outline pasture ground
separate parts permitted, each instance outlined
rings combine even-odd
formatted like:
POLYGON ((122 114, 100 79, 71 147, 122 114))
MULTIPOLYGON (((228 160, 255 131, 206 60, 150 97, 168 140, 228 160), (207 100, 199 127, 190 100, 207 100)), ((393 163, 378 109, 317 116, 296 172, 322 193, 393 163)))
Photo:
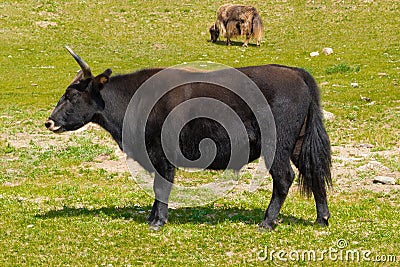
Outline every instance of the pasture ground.
MULTIPOLYGON (((400 127, 400 40, 400 4, 396 1, 242 1, 247 4, 256 6, 264 21, 265 31, 261 47, 242 48, 240 38, 230 47, 209 42, 208 29, 215 19, 215 10, 224 2, 206 1, 195 3, 191 1, 107 1, 95 2, 77 1, 3 1, 0 5, 0 74, 0 224, 0 265, 5 266, 128 266, 145 265, 174 266, 279 265, 304 266, 336 265, 393 266, 400 262, 399 212, 400 208, 400 127), (332 142, 334 187, 329 196, 331 214, 330 227, 322 228, 313 224, 315 217, 314 200, 301 197, 295 184, 280 214, 280 223, 274 232, 260 232, 257 228, 271 197, 271 180, 268 176, 257 191, 249 192, 240 187, 224 198, 206 206, 172 209, 167 227, 157 232, 149 231, 146 220, 153 201, 132 180, 124 164, 124 159, 107 133, 97 127, 90 127, 84 131, 55 135, 44 129, 44 122, 78 68, 64 48, 68 44, 88 62, 95 74, 111 67, 115 73, 125 73, 146 67, 167 66, 196 61, 212 61, 235 67, 273 63, 303 67, 313 74, 320 86, 323 108, 336 116, 325 124, 332 142), (396 185, 373 184, 372 180, 377 174, 396 178, 396 185), (334 52, 327 56, 321 52, 324 47, 331 47, 334 52), (311 57, 309 53, 319 51, 319 56, 311 57)), ((254 164, 243 169, 242 174, 245 178, 254 174, 254 164)), ((197 180, 214 176, 218 172, 207 172, 202 174, 193 174, 197 180)), ((184 180, 191 175, 179 170, 179 177, 184 180)))

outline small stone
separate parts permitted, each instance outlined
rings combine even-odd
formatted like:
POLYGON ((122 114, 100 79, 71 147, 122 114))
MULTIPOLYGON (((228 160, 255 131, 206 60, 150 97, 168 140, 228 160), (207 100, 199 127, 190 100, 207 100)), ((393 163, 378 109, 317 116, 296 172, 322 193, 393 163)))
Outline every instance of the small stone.
POLYGON ((327 48, 323 48, 322 52, 326 55, 329 55, 333 53, 333 49, 329 47, 325 47, 327 48))
POLYGON ((373 183, 380 183, 384 184, 395 185, 395 178, 384 176, 376 176, 373 181, 373 183))
POLYGON ((323 86, 329 85, 329 82, 321 82, 320 84, 321 88, 323 86))
POLYGON ((325 110, 323 110, 323 118, 326 120, 331 121, 335 119, 335 115, 332 113, 325 110))
POLYGON ((354 88, 357 88, 359 86, 358 83, 354 82, 352 84, 351 82, 351 86, 354 88))
POLYGON ((319 52, 317 51, 313 52, 311 52, 310 55, 310 57, 314 57, 319 56, 319 52))

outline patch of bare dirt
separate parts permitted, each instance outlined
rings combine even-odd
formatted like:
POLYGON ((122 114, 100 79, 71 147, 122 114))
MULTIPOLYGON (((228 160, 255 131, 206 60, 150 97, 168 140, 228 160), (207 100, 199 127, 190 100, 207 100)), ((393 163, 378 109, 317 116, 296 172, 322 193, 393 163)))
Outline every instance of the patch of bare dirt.
MULTIPOLYGON (((400 177, 400 173, 392 170, 379 161, 383 158, 394 159, 397 163, 400 159, 400 145, 391 150, 379 151, 374 151, 372 145, 368 144, 356 144, 355 145, 332 146, 333 162, 332 170, 334 185, 333 192, 345 192, 362 190, 364 189, 376 192, 389 192, 392 190, 400 190, 400 185, 397 184, 400 177), (383 176, 392 177, 397 181, 395 185, 373 184, 374 176, 383 176)), ((18 133, 14 135, 1 134, 0 138, 4 140, 17 149, 23 148, 27 148, 33 143, 45 149, 51 147, 63 147, 73 133, 65 133, 57 135, 53 134, 38 134, 18 133)), ((100 155, 93 162, 87 163, 93 169, 101 169, 114 173, 125 173, 129 171, 126 161, 126 156, 119 148, 111 138, 95 140, 103 145, 112 146, 116 152, 112 156, 104 155, 100 155)), ((243 167, 241 173, 248 172, 253 175, 264 178, 269 175, 265 167, 262 159, 258 163, 251 163, 243 167)), ((100 130, 102 129, 94 124, 90 124, 74 132, 83 132, 89 129, 100 130)))
POLYGON ((65 132, 61 134, 45 133, 24 133, 6 134, 4 133, 0 134, 0 138, 8 143, 13 147, 17 149, 24 148, 29 148, 33 144, 42 148, 47 149, 51 147, 63 146, 70 138, 73 134, 86 131, 90 129, 101 130, 100 126, 90 123, 75 131, 65 132))
POLYGON ((336 146, 332 147, 333 157, 333 170, 332 172, 335 185, 334 191, 355 191, 364 189, 379 192, 389 192, 392 190, 400 190, 400 185, 396 184, 396 185, 375 184, 373 181, 375 176, 385 176, 394 178, 397 182, 400 177, 400 173, 392 170, 387 166, 380 162, 379 158, 394 158, 396 161, 400 161, 400 148, 396 146, 393 150, 377 151, 373 151, 373 146, 369 144, 358 144, 352 145, 336 146))
POLYGON ((107 155, 102 155, 98 156, 92 164, 92 168, 97 169, 103 169, 110 172, 115 173, 122 173, 129 172, 129 171, 126 160, 126 155, 120 150, 118 146, 116 146, 115 149, 115 155, 117 159, 112 159, 107 155))

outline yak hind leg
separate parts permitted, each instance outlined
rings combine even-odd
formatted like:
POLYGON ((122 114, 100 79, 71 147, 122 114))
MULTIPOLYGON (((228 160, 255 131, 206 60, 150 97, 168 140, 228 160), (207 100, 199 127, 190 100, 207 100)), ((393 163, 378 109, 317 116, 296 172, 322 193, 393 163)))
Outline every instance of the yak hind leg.
MULTIPOLYGON (((317 183, 313 183, 312 190, 314 198, 316 205, 317 217, 316 222, 322 226, 329 226, 328 221, 330 217, 330 213, 328 208, 326 188, 324 184, 319 186, 317 183)), ((305 129, 303 125, 300 136, 297 141, 293 152, 291 158, 292 161, 297 168, 299 168, 299 158, 303 142, 303 138, 305 129)))
POLYGON ((290 164, 289 158, 285 160, 276 158, 275 159, 270 171, 273 181, 273 190, 271 199, 268 207, 265 214, 264 220, 259 225, 260 229, 267 229, 272 230, 276 222, 281 208, 287 196, 290 187, 294 179, 294 172, 290 164))
POLYGON ((155 200, 152 207, 151 213, 148 219, 149 224, 151 230, 158 230, 166 224, 168 219, 168 201, 172 188, 175 170, 173 166, 169 166, 163 175, 156 172, 154 180, 153 188, 155 195, 155 200))
POLYGON ((322 226, 329 226, 328 221, 330 217, 330 213, 328 207, 326 189, 324 185, 320 187, 316 185, 313 185, 312 190, 314 198, 316 204, 317 216, 316 223, 320 224, 322 226))

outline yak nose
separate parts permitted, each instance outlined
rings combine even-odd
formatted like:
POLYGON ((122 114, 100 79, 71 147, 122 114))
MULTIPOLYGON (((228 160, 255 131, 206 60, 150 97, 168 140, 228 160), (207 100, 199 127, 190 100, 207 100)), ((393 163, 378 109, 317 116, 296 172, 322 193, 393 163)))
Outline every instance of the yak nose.
POLYGON ((54 128, 55 123, 54 122, 54 121, 49 119, 49 121, 48 119, 45 123, 45 127, 49 129, 54 128))
POLYGON ((45 123, 45 127, 49 129, 49 130, 54 132, 60 129, 62 127, 60 126, 56 126, 54 121, 50 119, 48 119, 45 123))

